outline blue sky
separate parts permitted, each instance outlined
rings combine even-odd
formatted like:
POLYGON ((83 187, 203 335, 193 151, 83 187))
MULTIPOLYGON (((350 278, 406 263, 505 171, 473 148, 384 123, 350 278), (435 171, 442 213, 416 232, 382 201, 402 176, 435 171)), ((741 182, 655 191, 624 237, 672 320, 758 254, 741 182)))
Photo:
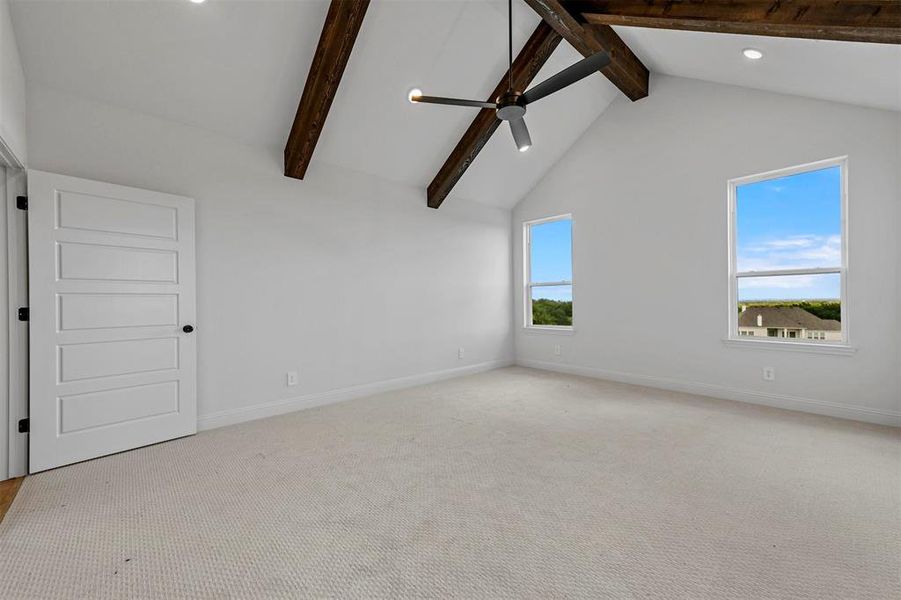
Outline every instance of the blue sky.
MULTIPOLYGON (((737 271, 792 269, 812 267, 837 267, 841 265, 841 172, 839 166, 744 185, 737 187, 737 271)), ((739 280, 739 300, 787 299, 838 299, 840 295, 840 279, 837 275, 826 275, 771 277, 739 280)))
MULTIPOLYGON (((571 257, 572 239, 572 221, 568 220, 555 221, 531 226, 531 242, 532 246, 531 265, 531 282, 541 282, 572 280, 572 261, 571 257)), ((572 300, 571 286, 554 286, 533 289, 533 299, 542 298, 561 300, 572 300)))

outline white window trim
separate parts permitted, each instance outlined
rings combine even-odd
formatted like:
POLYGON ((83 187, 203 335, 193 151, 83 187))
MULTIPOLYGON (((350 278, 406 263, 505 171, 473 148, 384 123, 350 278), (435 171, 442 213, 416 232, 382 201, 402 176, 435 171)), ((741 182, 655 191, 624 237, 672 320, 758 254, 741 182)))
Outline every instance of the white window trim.
POLYGON ((848 156, 842 156, 805 164, 732 179, 728 181, 728 247, 729 257, 728 280, 728 312, 727 337, 723 340, 727 345, 741 348, 791 350, 824 354, 853 354, 856 350, 850 343, 850 331, 848 313, 848 249, 849 245, 848 210, 848 156), (841 172, 841 233, 842 237, 841 266, 837 268, 823 268, 737 272, 737 225, 736 218, 737 186, 818 170, 839 165, 841 172), (738 330, 738 303, 737 283, 739 278, 750 277, 821 274, 838 273, 840 278, 842 337, 841 343, 830 343, 807 341, 800 337, 797 342, 756 336, 751 340, 748 336, 740 337, 738 330))
POLYGON ((530 282, 531 272, 531 226, 563 220, 569 220, 571 224, 571 246, 570 250, 571 264, 571 269, 574 273, 574 261, 573 250, 575 225, 571 213, 567 213, 523 222, 523 311, 523 329, 530 333, 539 333, 570 334, 574 333, 575 315, 575 310, 573 316, 573 326, 532 325, 532 288, 560 285, 571 285, 573 306, 575 306, 575 287, 572 279, 563 281, 534 283, 530 282))

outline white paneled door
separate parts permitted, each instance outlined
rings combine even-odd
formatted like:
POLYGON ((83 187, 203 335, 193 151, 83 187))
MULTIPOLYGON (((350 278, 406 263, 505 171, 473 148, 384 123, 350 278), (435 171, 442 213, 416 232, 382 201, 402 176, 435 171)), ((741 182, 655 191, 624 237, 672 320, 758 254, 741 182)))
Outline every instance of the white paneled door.
POLYGON ((35 171, 28 172, 28 217, 30 340, 30 442, 29 471, 34 472, 196 433, 196 376, 194 202, 189 198, 35 171))

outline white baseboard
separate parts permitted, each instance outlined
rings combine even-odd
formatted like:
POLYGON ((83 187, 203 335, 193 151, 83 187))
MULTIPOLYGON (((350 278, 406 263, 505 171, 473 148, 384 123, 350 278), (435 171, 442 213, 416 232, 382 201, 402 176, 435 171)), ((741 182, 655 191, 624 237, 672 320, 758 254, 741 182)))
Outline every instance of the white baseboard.
POLYGON ((525 359, 517 359, 516 364, 520 366, 590 377, 637 385, 762 405, 803 412, 886 425, 901 426, 901 413, 863 407, 850 406, 807 398, 739 389, 713 384, 662 377, 599 369, 596 368, 525 359))
POLYGON ((393 390, 401 389, 495 369, 515 364, 512 359, 506 359, 479 363, 462 367, 424 373, 363 384, 233 409, 220 411, 198 416, 198 430, 206 430, 287 413, 362 397, 393 390))

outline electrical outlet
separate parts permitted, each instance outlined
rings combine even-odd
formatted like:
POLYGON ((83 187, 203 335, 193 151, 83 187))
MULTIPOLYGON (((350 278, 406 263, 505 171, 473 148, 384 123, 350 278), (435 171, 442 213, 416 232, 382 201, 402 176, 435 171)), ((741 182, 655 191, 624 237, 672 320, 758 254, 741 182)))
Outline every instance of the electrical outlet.
POLYGON ((459 349, 458 347, 458 359, 463 359, 465 354, 465 352, 464 348, 460 347, 459 349))
POLYGON ((775 375, 775 369, 772 367, 764 367, 762 371, 762 376, 765 381, 775 381, 776 376, 775 375))
POLYGON ((561 355, 561 345, 559 344, 555 344, 554 347, 554 355, 559 356, 561 355))
POLYGON ((293 386, 297 385, 298 381, 298 375, 296 371, 289 371, 286 375, 286 380, 287 386, 293 386))

